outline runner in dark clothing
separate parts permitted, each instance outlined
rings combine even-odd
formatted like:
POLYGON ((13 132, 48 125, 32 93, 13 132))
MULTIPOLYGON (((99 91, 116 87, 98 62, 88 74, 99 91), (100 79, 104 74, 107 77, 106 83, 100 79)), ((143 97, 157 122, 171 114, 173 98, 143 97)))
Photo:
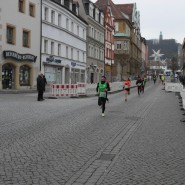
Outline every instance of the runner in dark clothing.
POLYGON ((142 90, 142 87, 143 81, 139 75, 138 78, 136 82, 137 87, 138 91, 138 92, 139 97, 142 90))

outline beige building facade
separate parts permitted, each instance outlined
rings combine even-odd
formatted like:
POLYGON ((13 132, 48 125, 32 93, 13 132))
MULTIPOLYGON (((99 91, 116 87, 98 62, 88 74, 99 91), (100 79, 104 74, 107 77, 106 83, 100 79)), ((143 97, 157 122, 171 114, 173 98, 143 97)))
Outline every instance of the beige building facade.
POLYGON ((41 0, 13 0, 1 0, 0 9, 0 90, 5 89, 14 89, 18 90, 25 89, 31 89, 36 87, 36 78, 40 70, 40 25, 41 17, 40 13, 41 7, 41 0))

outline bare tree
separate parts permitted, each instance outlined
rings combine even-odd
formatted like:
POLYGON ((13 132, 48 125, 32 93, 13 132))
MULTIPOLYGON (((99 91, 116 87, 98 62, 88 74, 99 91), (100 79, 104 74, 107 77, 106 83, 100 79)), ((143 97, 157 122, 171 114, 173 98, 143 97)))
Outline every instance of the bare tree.
POLYGON ((167 63, 169 64, 168 65, 169 69, 171 69, 174 75, 175 73, 175 71, 179 69, 178 62, 177 58, 176 57, 172 57, 171 61, 167 63))

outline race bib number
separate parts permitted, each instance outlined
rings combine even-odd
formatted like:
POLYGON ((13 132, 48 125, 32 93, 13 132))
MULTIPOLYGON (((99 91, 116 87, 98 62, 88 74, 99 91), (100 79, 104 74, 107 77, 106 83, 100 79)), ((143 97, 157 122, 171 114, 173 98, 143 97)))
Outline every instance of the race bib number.
POLYGON ((141 83, 136 84, 139 86, 141 86, 141 83))
POLYGON ((130 87, 128 85, 124 85, 126 86, 124 87, 128 89, 130 87))
POLYGON ((100 92, 99 95, 99 97, 106 98, 106 92, 100 92))

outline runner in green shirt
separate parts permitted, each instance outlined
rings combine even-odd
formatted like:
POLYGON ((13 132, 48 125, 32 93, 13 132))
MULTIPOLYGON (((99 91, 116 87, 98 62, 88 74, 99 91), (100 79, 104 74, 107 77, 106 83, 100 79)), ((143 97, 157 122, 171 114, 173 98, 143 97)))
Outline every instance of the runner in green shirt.
POLYGON ((109 83, 106 82, 106 78, 107 77, 103 76, 102 75, 101 82, 100 81, 97 85, 96 91, 98 94, 98 105, 101 106, 102 106, 102 114, 103 118, 105 116, 104 111, 105 113, 105 106, 107 99, 107 91, 110 91, 110 88, 109 83))

